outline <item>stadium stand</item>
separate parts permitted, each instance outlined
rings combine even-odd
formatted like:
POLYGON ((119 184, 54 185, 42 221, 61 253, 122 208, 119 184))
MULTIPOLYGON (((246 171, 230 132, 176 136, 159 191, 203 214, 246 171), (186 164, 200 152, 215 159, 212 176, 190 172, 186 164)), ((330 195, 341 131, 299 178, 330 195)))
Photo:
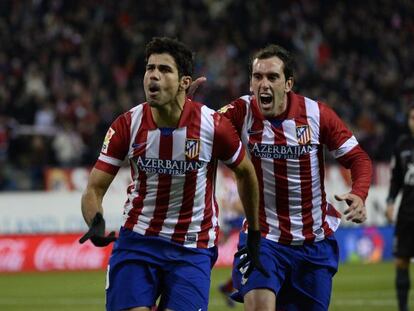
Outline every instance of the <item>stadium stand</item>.
POLYGON ((196 98, 214 108, 219 108, 230 100, 248 91, 248 75, 246 65, 252 52, 270 42, 278 43, 294 51, 298 60, 295 90, 302 94, 328 102, 352 128, 361 144, 375 161, 389 160, 394 139, 404 128, 404 114, 408 105, 414 101, 414 20, 414 2, 406 0, 394 1, 383 0, 351 1, 252 1, 234 0, 212 1, 205 0, 99 1, 94 0, 74 1, 53 0, 49 1, 36 0, 32 1, 0 1, 0 190, 40 190, 44 189, 43 172, 45 167, 91 166, 96 158, 107 128, 117 115, 145 99, 140 81, 144 71, 143 56, 144 43, 154 36, 161 35, 178 37, 197 51, 196 76, 205 75, 208 79, 196 98))

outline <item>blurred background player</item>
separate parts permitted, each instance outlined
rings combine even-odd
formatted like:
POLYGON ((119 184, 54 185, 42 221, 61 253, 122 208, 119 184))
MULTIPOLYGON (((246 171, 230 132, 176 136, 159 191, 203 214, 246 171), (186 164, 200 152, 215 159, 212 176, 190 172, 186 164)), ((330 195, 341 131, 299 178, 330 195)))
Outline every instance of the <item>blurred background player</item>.
POLYGON ((116 119, 108 130, 100 155, 90 175, 87 187, 82 197, 82 213, 90 229, 81 239, 81 243, 89 239, 97 246, 105 246, 114 240, 113 232, 105 238, 102 200, 125 158, 129 160, 133 182, 128 188, 128 199, 124 207, 124 224, 121 228, 108 265, 106 290, 106 310, 148 310, 155 305, 157 298, 161 295, 159 310, 207 310, 210 284, 210 273, 217 257, 218 212, 214 194, 217 160, 221 159, 235 172, 246 216, 252 228, 249 232, 249 257, 253 266, 264 271, 258 260, 260 237, 257 209, 258 199, 257 181, 252 164, 245 155, 245 150, 229 121, 209 108, 186 98, 186 91, 192 82, 193 56, 191 51, 179 41, 167 38, 155 38, 146 45, 146 70, 143 81, 147 102, 136 106, 116 119))
POLYGON ((396 271, 396 278, 395 283, 397 295, 399 311, 408 311, 408 295, 410 287, 410 278, 409 274, 410 258, 414 257, 414 159, 414 106, 410 106, 408 110, 408 120, 409 134, 402 135, 395 146, 391 163, 392 169, 392 174, 389 192, 387 202, 386 217, 390 223, 394 223, 394 203, 396 198, 400 191, 402 191, 402 197, 398 212, 394 236, 394 251, 396 271))
MULTIPOLYGON (((259 207, 262 242, 261 260, 272 273, 271 278, 266 278, 254 271, 249 276, 245 273, 249 263, 240 250, 235 258, 233 270, 233 282, 238 291, 234 298, 245 302, 245 310, 281 310, 328 310, 332 287, 332 278, 338 267, 338 248, 334 235, 340 221, 340 215, 326 199, 324 188, 324 164, 323 147, 326 146, 335 159, 342 165, 351 170, 352 188, 349 193, 334 196, 337 200, 346 201, 348 206, 344 213, 347 219, 359 224, 366 220, 366 212, 364 202, 367 196, 371 178, 371 162, 368 156, 359 145, 355 137, 333 110, 325 104, 294 93, 292 89, 294 83, 293 70, 293 59, 288 51, 278 45, 269 45, 255 54, 251 62, 250 95, 241 97, 219 110, 232 122, 249 151, 259 182, 260 203, 259 207)), ((241 231, 239 249, 244 247, 246 238, 245 233, 241 231)))

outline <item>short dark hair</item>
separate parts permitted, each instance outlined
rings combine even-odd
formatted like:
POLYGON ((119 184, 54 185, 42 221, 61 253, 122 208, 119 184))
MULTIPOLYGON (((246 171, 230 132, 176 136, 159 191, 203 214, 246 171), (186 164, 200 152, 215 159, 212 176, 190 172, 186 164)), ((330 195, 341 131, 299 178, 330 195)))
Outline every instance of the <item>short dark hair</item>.
POLYGON ((251 60, 250 65, 250 72, 253 73, 253 63, 255 59, 267 59, 273 57, 277 57, 283 61, 284 67, 284 73, 286 80, 293 78, 294 64, 294 60, 290 52, 280 46, 275 44, 271 44, 260 50, 254 54, 251 60))
POLYGON ((186 76, 192 76, 193 72, 194 63, 194 59, 193 52, 185 45, 181 42, 176 39, 165 37, 154 37, 146 46, 145 52, 146 56, 145 61, 148 62, 149 57, 153 54, 161 54, 165 53, 171 55, 175 61, 178 71, 179 77, 186 76))

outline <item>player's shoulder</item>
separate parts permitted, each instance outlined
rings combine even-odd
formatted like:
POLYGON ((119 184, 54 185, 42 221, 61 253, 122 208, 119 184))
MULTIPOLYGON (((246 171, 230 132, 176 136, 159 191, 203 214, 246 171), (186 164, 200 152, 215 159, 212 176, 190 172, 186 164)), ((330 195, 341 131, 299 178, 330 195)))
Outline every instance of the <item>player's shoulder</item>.
POLYGON ((215 110, 200 102, 188 99, 192 102, 191 103, 193 111, 196 110, 201 114, 201 118, 207 123, 205 124, 214 124, 214 126, 218 126, 221 122, 222 116, 215 110))
POLYGON ((311 99, 307 97, 303 96, 302 95, 304 102, 306 102, 308 106, 311 105, 315 110, 319 111, 319 114, 322 119, 326 119, 326 118, 330 119, 334 119, 338 118, 338 115, 333 107, 329 104, 323 100, 317 99, 311 99))
POLYGON ((314 113, 323 115, 324 111, 330 112, 333 111, 329 105, 325 102, 317 98, 313 98, 290 91, 288 94, 288 99, 292 106, 294 110, 298 110, 302 113, 307 113, 312 112, 314 113))
POLYGON ((117 116, 114 122, 117 123, 119 123, 123 125, 129 125, 131 122, 132 116, 135 115, 142 113, 147 103, 141 103, 122 113, 117 116))
POLYGON ((214 118, 214 119, 218 117, 219 117, 216 111, 205 104, 192 100, 189 99, 190 102, 191 100, 192 109, 194 109, 201 112, 202 119, 207 117, 207 119, 214 118))
POLYGON ((215 110, 207 106, 206 104, 189 99, 188 100, 191 104, 194 110, 195 109, 202 110, 209 113, 215 112, 215 110))
POLYGON ((227 114, 225 113, 236 111, 240 111, 241 109, 245 110, 244 109, 251 104, 252 97, 249 95, 244 95, 230 102, 229 104, 225 105, 218 110, 218 113, 223 114, 227 114))
POLYGON ((311 103, 316 106, 317 106, 320 111, 325 111, 334 112, 334 109, 326 102, 322 100, 318 99, 312 99, 308 97, 300 95, 296 95, 299 96, 304 99, 302 100, 305 102, 311 103))

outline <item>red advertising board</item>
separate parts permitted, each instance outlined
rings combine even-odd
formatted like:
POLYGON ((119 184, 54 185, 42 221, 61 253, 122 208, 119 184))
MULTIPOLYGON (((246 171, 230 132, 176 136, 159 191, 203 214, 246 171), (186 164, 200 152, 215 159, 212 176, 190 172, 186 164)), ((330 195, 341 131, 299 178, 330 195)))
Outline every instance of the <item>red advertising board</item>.
POLYGON ((106 268, 112 247, 110 246, 102 248, 95 247, 89 241, 83 244, 79 244, 78 240, 81 234, 63 234, 61 235, 10 235, 0 236, 0 272, 42 271, 59 270, 75 270, 104 269, 106 268))
MULTIPOLYGON (((45 271, 60 270, 64 271, 79 270, 87 270, 106 269, 112 248, 112 246, 104 247, 96 247, 88 241, 83 244, 79 244, 78 240, 82 234, 61 234, 57 235, 8 235, 0 236, 0 272, 14 272, 45 271)), ((238 235, 234 234, 226 242, 219 246, 219 255, 216 266, 231 266, 233 260, 233 256, 236 250, 238 235)))

